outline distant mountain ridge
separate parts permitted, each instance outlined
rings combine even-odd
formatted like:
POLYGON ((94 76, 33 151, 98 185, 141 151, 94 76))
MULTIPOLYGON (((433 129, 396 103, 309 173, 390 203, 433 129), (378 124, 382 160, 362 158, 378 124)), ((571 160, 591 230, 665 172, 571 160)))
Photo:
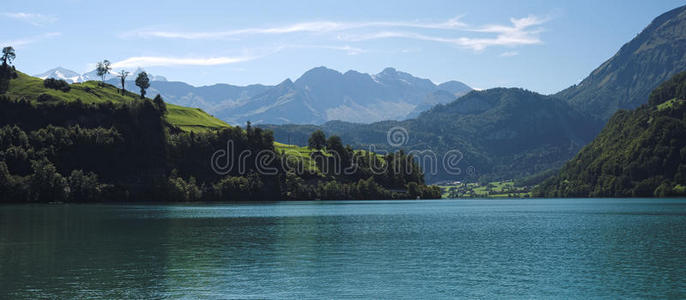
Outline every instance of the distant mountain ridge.
POLYGON ((75 83, 84 81, 79 73, 62 67, 60 66, 47 71, 43 73, 34 75, 36 77, 43 79, 49 78, 60 79, 67 81, 69 83, 75 83))
POLYGON ((368 123, 385 120, 402 120, 413 116, 418 109, 425 110, 436 104, 450 102, 472 90, 471 88, 461 82, 455 81, 437 85, 427 79, 419 78, 392 68, 387 68, 377 74, 372 75, 351 70, 343 73, 324 67, 317 67, 306 72, 294 82, 287 80, 270 90, 251 99, 243 106, 215 111, 218 117, 232 123, 242 123, 248 120, 258 124, 321 124, 328 121, 337 120, 360 123, 368 123), (434 97, 433 93, 443 91, 442 97, 434 97))
POLYGON ((366 124, 332 121, 319 125, 259 125, 273 131, 277 142, 306 145, 308 136, 315 130, 320 129, 331 135, 338 135, 356 148, 367 149, 371 146, 378 150, 395 151, 399 149, 388 143, 388 133, 399 127, 407 132, 406 143, 400 146, 406 151, 431 151, 441 158, 445 153, 456 150, 463 154, 457 165, 462 171, 458 174, 450 174, 444 167, 444 161, 439 160, 432 170, 430 166, 423 166, 429 183, 444 180, 475 180, 482 175, 490 179, 509 179, 533 174, 551 168, 559 167, 595 136, 602 126, 600 122, 584 113, 579 112, 564 101, 556 98, 517 88, 496 88, 480 91, 473 91, 448 104, 440 104, 412 119, 401 121, 384 121, 366 124))
MULTIPOLYGON (((337 120, 361 123, 368 123, 384 120, 401 120, 413 117, 437 104, 450 102, 472 90, 468 85, 458 81, 450 81, 437 85, 427 79, 419 78, 392 68, 387 68, 377 74, 367 74, 351 70, 343 73, 324 67, 317 67, 306 72, 295 81, 287 79, 275 86, 259 85, 238 86, 226 84, 219 84, 197 87, 181 82, 168 81, 160 76, 153 76, 148 94, 159 94, 170 103, 200 108, 231 124, 243 124, 248 121, 257 124, 321 124, 328 121, 337 120)), ((62 68, 57 68, 36 76, 43 78, 52 77, 74 82, 90 80, 100 80, 93 71, 82 75, 62 68)), ((134 91, 139 90, 133 82, 137 72, 127 78, 126 89, 134 91)), ((114 85, 119 85, 119 80, 112 75, 108 75, 105 80, 114 85)))
POLYGON ((651 91, 661 83, 677 73, 686 70, 686 5, 667 12, 657 17, 639 34, 633 39, 627 43, 611 58, 597 68, 586 78, 578 84, 559 92, 555 96, 567 100, 572 106, 607 121, 618 109, 632 109, 644 104, 651 91))
MULTIPOLYGON (((93 70, 82 74, 80 74, 74 71, 64 68, 60 66, 39 74, 33 76, 43 79, 49 78, 60 79, 67 81, 69 83, 79 83, 92 80, 101 80, 100 76, 97 75, 97 71, 93 70)), ((133 73, 129 74, 126 80, 129 81, 134 81, 136 77, 139 73, 145 71, 138 67, 133 73)), ((148 73, 148 75, 152 81, 166 81, 166 78, 162 76, 158 76, 148 73)), ((105 80, 115 79, 117 74, 111 73, 105 75, 105 80)))
MULTIPOLYGON (((402 147, 407 151, 429 149, 440 152, 455 148, 463 153, 462 166, 473 166, 476 173, 489 179, 508 179, 521 177, 547 169, 560 167, 599 132, 604 122, 618 110, 639 107, 645 104, 651 91, 674 74, 686 70, 686 5, 660 15, 635 38, 626 44, 610 59, 597 68, 582 82, 550 96, 544 96, 518 89, 504 89, 498 88, 481 91, 473 91, 448 104, 439 104, 414 118, 399 122, 391 121, 368 124, 357 124, 342 122, 328 122, 320 126, 275 125, 263 126, 274 131, 276 140, 283 142, 306 143, 306 135, 319 128, 330 134, 338 134, 358 148, 365 148, 371 145, 383 150, 388 131, 397 125, 408 131, 410 143, 402 147)), ((579 191, 566 190, 574 185, 564 185, 564 179, 587 183, 597 179, 600 172, 617 172, 616 159, 626 159, 612 152, 632 152, 625 165, 630 165, 640 151, 646 152, 649 148, 631 145, 653 138, 652 134, 667 129, 652 123, 653 118, 661 117, 662 113, 650 113, 651 108, 640 108, 636 112, 620 112, 596 141, 565 167, 557 188, 558 195, 611 195, 616 192, 605 188, 618 188, 632 196, 632 191, 625 188, 629 181, 600 183, 596 182, 579 191), (577 178, 579 166, 591 164, 588 171, 584 171, 585 178, 577 178), (593 150, 602 149, 603 155, 598 159, 593 150), (624 127, 632 129, 629 134, 621 131, 624 127), (650 125, 652 131, 642 130, 650 125), (641 140, 632 138, 642 134, 641 140), (634 116, 641 114, 642 120, 634 116)), ((659 161, 663 152, 654 160, 653 155, 637 158, 642 160, 653 159, 646 164, 660 168, 673 167, 676 156, 686 157, 686 150, 669 153, 669 160, 659 161)), ((660 183, 652 178, 650 182, 640 183, 644 186, 634 195, 652 195, 660 183)), ((440 173, 427 175, 428 181, 465 179, 465 174, 454 175, 440 173)), ((676 131, 679 138, 660 141, 661 151, 668 149, 667 144, 681 145, 684 137, 680 129, 676 131)), ((672 111, 678 118, 664 119, 670 122, 677 122, 684 110, 683 105, 672 111)), ((640 168, 630 168, 622 172, 641 172, 640 168)), ((446 97, 439 91, 431 95, 436 98, 446 97)), ((673 179, 673 183, 683 184, 683 177, 673 179)), ((686 175, 686 167, 681 163, 681 173, 686 175)), ((664 134, 653 139, 665 139, 664 134)))

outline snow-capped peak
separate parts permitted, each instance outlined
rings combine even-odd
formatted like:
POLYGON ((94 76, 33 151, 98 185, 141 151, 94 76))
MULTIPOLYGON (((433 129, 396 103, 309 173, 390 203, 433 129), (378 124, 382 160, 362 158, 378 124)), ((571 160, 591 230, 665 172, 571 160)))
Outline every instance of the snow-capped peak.
MULTIPOLYGON (((66 81, 70 83, 78 83, 93 80, 101 80, 101 77, 97 75, 97 71, 93 70, 82 74, 76 72, 62 67, 57 67, 40 74, 34 76, 43 79, 50 78, 61 79, 66 81)), ((148 75, 152 81, 167 81, 166 77, 153 75, 148 72, 148 75)), ((131 80, 135 80, 136 76, 143 71, 140 67, 127 77, 127 81, 131 80)), ((114 70, 109 73, 105 75, 105 80, 109 80, 116 77, 114 70)))
POLYGON ((70 83, 81 82, 81 76, 77 72, 61 67, 56 68, 52 69, 41 74, 35 76, 43 79, 50 78, 61 79, 66 81, 70 83))

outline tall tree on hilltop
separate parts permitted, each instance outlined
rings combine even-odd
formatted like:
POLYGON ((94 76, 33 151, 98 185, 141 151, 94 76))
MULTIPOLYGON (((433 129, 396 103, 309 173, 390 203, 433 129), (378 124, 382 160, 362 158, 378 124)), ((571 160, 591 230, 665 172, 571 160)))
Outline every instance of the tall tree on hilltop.
POLYGON ((122 70, 118 73, 117 77, 119 77, 121 81, 122 91, 121 91, 123 96, 125 92, 125 81, 126 77, 130 74, 130 72, 123 70, 122 70))
POLYGON ((4 94, 9 88, 9 81, 12 79, 17 78, 17 73, 14 67, 9 65, 16 57, 15 51, 13 47, 7 46, 2 49, 2 65, 0 65, 0 94, 4 94))
POLYGON ((142 100, 145 96, 146 91, 145 90, 150 87, 150 81, 148 76, 146 72, 142 72, 140 73, 139 73, 135 81, 136 87, 137 85, 140 89, 141 98, 142 100))
POLYGON ((101 62, 98 62, 96 66, 96 71, 97 75, 101 77, 102 84, 104 85, 105 76, 110 72, 111 68, 111 63, 107 60, 106 59, 101 62))
POLYGON ((326 137, 323 131, 319 130, 317 130, 313 132, 308 140, 308 147, 312 149, 319 149, 317 150, 323 149, 326 145, 326 137))
POLYGON ((16 57, 15 51, 13 47, 11 46, 7 46, 2 49, 2 56, 3 64, 6 64, 4 65, 11 63, 16 57))

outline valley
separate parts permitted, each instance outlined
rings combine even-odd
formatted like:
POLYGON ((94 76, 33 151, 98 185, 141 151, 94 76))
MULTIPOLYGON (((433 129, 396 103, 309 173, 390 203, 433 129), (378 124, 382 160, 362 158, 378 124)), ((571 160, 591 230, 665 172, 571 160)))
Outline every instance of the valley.
MULTIPOLYGON (((310 69, 294 81, 287 79, 276 85, 241 85, 217 84, 197 87, 181 82, 169 81, 163 76, 150 75, 149 94, 158 94, 166 102, 164 120, 171 133, 212 134, 246 124, 242 130, 259 130, 261 134, 270 132, 274 150, 291 159, 298 159, 310 176, 326 178, 313 158, 320 154, 330 158, 327 152, 312 151, 307 142, 311 134, 319 130, 328 136, 340 137, 349 147, 346 155, 351 157, 361 153, 383 157, 399 151, 414 159, 427 183, 451 181, 467 182, 460 190, 481 188, 468 184, 492 182, 498 188, 501 182, 529 180, 529 188, 546 180, 550 185, 561 168, 561 178, 571 177, 570 164, 599 143, 618 146, 627 140, 597 141, 616 135, 607 133, 619 118, 627 118, 626 109, 650 110, 644 107, 651 92, 662 83, 684 69, 686 30, 686 8, 679 7, 656 18, 639 34, 579 83, 554 94, 546 95, 520 88, 494 88, 478 91, 456 80, 440 84, 388 67, 376 74, 366 74, 351 70, 344 73, 324 67, 310 69), (399 128, 405 133, 401 144, 390 143, 390 132, 399 128), (443 159, 451 154, 452 172, 443 159)), ((123 83, 127 93, 120 93, 119 80, 112 75, 102 76, 104 83, 95 83, 95 71, 81 74, 59 67, 37 76, 63 80, 70 84, 71 92, 44 88, 43 80, 19 72, 6 95, 9 100, 48 103, 58 101, 100 104, 110 102, 126 105, 137 102, 137 86, 132 78, 144 72, 140 67, 123 83)), ((584 183, 575 183, 568 192, 540 191, 535 195, 579 196, 652 195, 665 179, 656 178, 641 192, 588 191, 584 183)), ((667 113, 677 114, 683 101, 678 96, 651 106, 653 111, 646 115, 651 120, 667 113)), ((669 184, 669 193, 680 191, 682 177, 676 176, 669 184)), ((615 178, 622 174, 616 172, 605 180, 617 180, 626 186, 631 180, 615 178)), ((670 164, 682 165, 680 160, 669 158, 670 164)), ((528 189, 516 194, 532 192, 528 189)), ((589 172, 581 169, 574 172, 589 172)))

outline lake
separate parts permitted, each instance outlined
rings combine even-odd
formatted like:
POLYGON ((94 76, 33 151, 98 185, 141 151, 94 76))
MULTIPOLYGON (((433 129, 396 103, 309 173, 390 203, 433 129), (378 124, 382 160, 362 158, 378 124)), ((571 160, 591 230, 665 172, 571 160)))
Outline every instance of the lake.
POLYGON ((198 298, 429 298, 482 297, 493 298, 686 297, 686 199, 528 199, 521 200, 351 201, 323 201, 252 204, 109 205, 0 205, 0 298, 198 298))

